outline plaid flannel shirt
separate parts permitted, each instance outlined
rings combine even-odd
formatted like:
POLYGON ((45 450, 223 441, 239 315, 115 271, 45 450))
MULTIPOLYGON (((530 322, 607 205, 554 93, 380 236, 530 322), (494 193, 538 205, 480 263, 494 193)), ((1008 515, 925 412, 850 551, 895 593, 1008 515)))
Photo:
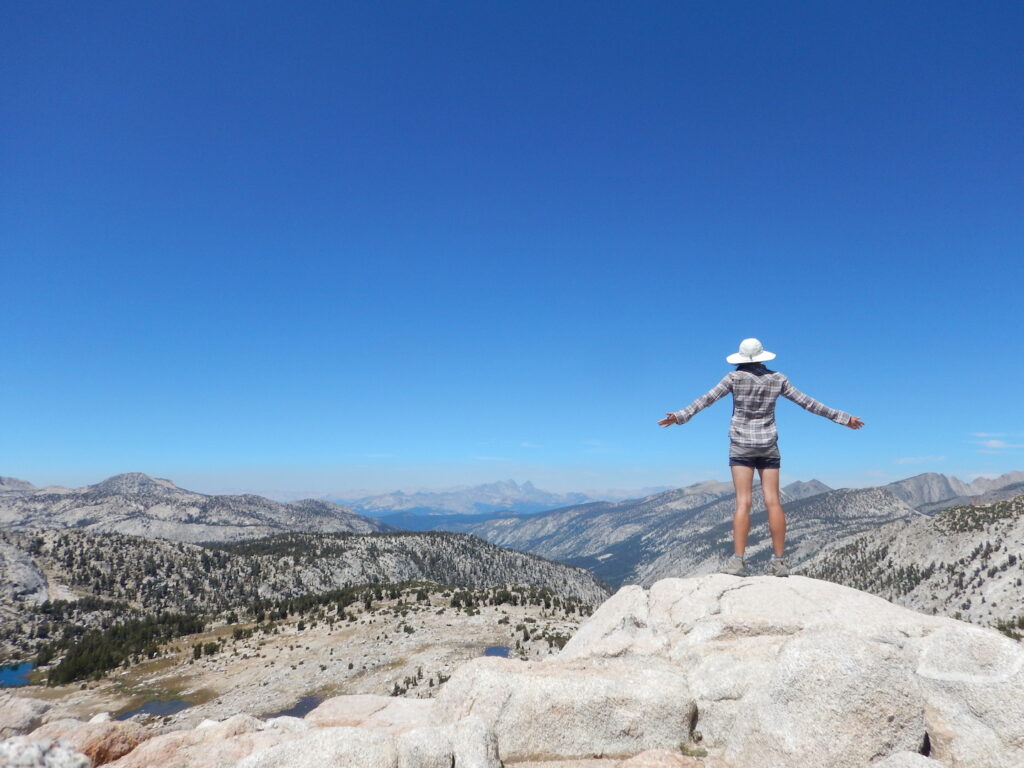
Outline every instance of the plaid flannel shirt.
POLYGON ((842 425, 850 421, 850 414, 830 408, 796 389, 783 373, 773 372, 760 376, 744 371, 735 370, 728 373, 716 386, 683 409, 674 413, 678 424, 686 423, 697 413, 731 392, 733 396, 733 411, 729 433, 730 441, 739 446, 750 448, 768 448, 778 441, 774 410, 776 400, 780 394, 805 409, 842 425))

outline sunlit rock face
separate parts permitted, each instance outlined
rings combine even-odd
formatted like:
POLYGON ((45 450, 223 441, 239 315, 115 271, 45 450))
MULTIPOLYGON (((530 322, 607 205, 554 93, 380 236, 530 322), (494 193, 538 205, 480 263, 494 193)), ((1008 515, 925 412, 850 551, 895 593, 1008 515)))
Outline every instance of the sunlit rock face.
POLYGON ((707 749, 718 751, 731 766, 798 765, 862 766, 898 752, 922 753, 946 766, 989 766, 1001 768, 1024 765, 1024 699, 1015 693, 1024 682, 1024 648, 993 630, 911 611, 857 590, 803 577, 739 579, 722 574, 692 579, 666 579, 647 590, 628 586, 609 599, 566 645, 557 662, 646 659, 672 662, 686 677, 697 709, 696 726, 707 749))
POLYGON ((344 696, 327 700, 303 719, 283 717, 265 721, 244 714, 151 738, 108 765, 136 768, 159 765, 311 768, 337 764, 394 768, 544 766, 602 768, 760 768, 764 765, 909 768, 1019 768, 1024 762, 1024 647, 999 633, 950 619, 917 613, 854 589, 798 576, 788 578, 713 576, 662 580, 648 590, 625 586, 597 610, 556 657, 540 661, 479 657, 459 667, 434 699, 409 700, 384 696, 344 696))

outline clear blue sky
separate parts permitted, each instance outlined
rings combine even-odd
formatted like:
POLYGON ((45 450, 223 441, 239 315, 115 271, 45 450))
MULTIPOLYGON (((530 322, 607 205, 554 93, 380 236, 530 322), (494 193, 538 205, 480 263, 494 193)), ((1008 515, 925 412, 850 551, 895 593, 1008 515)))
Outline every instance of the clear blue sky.
POLYGON ((711 387, 729 369, 723 360, 745 336, 759 336, 797 387, 868 422, 856 433, 779 401, 784 479, 819 478, 833 485, 869 485, 930 470, 966 476, 1024 468, 1022 313, 1024 233, 1024 5, 1016 2, 714 3, 7 2, 0 37, 0 256, 2 260, 0 473, 42 483, 83 484, 122 471, 145 471, 200 490, 246 489, 287 495, 473 483, 509 477, 557 490, 680 484, 726 475, 728 400, 667 431, 654 422, 711 387))

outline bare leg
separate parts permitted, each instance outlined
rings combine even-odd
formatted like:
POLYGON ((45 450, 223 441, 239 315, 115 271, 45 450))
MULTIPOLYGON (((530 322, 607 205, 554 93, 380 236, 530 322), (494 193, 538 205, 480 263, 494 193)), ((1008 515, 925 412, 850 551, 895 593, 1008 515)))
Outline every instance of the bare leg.
POLYGON ((730 466, 732 474, 736 497, 736 509, 733 522, 734 544, 734 551, 737 556, 743 557, 750 529, 750 516, 752 501, 752 491, 754 470, 750 467, 738 466, 730 466))
POLYGON ((759 472, 764 502, 767 510, 769 527, 772 540, 774 554, 779 557, 783 556, 784 552, 786 529, 786 521, 784 511, 780 501, 780 493, 779 489, 780 475, 780 469, 761 469, 759 472))

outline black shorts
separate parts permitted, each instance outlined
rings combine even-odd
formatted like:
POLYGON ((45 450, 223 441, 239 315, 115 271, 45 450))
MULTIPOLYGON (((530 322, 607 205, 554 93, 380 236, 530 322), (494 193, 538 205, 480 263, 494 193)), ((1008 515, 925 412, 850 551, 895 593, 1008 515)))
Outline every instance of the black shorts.
POLYGON ((756 469, 780 469, 781 461, 779 457, 756 456, 744 457, 738 457, 730 456, 729 461, 729 466, 739 466, 750 467, 756 469))

